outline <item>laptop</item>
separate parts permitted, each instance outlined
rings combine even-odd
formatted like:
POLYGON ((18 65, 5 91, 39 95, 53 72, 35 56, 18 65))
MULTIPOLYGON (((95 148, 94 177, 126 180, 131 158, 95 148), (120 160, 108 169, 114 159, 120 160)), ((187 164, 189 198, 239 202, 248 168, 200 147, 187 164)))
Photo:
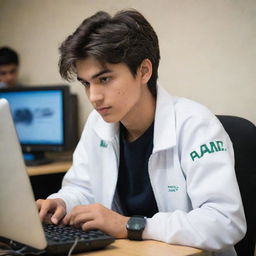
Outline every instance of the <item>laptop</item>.
POLYGON ((46 227, 51 229, 44 233, 44 228, 40 220, 31 185, 26 170, 21 149, 16 132, 8 102, 4 99, 0 99, 0 179, 1 183, 0 188, 0 240, 6 243, 11 249, 20 250, 24 252, 38 251, 44 253, 67 255, 73 246, 73 252, 80 252, 103 248, 113 242, 114 238, 98 230, 94 230, 86 232, 69 226, 63 226, 49 225, 46 227), (60 239, 50 233, 56 229, 59 234, 60 239), (64 232, 62 228, 67 228, 68 230, 64 232), (67 236, 63 235, 67 232, 67 236), (74 237, 70 236, 74 233, 74 237))

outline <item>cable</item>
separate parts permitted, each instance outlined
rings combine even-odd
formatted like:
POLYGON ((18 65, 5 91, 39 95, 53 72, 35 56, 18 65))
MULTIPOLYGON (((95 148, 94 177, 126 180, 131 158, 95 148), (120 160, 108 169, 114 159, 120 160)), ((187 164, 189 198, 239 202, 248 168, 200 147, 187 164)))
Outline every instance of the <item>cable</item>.
POLYGON ((22 248, 18 250, 6 249, 1 249, 0 252, 0 256, 7 255, 25 255, 22 253, 26 248, 27 247, 22 247, 22 248))
POLYGON ((9 255, 7 256, 12 255, 22 255, 24 254, 18 251, 10 250, 2 250, 1 248, 0 252, 0 256, 5 256, 9 255))
MULTIPOLYGON (((23 256, 28 254, 31 255, 39 255, 45 253, 45 251, 32 252, 28 250, 29 248, 25 246, 17 250, 9 249, 0 249, 0 256, 23 256)), ((71 256, 73 251, 75 248, 77 244, 79 239, 77 237, 74 242, 69 251, 67 256, 71 256)))
POLYGON ((68 253, 68 256, 71 256, 73 251, 75 248, 78 242, 78 238, 76 238, 73 244, 68 253))
POLYGON ((46 251, 42 251, 34 252, 27 251, 25 250, 29 248, 25 246, 18 250, 6 249, 0 249, 0 256, 23 256, 28 254, 31 255, 39 255, 45 252, 46 251))

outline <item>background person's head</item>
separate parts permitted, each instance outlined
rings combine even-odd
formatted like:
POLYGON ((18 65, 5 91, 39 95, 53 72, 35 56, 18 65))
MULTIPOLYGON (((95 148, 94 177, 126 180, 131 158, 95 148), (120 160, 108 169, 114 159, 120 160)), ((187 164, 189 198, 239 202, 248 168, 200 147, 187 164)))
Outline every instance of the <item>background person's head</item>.
POLYGON ((13 50, 8 47, 1 47, 0 50, 0 82, 1 84, 6 86, 7 87, 13 87, 17 85, 18 75, 18 71, 19 61, 18 54, 13 50))
POLYGON ((60 48, 61 57, 59 63, 61 77, 70 81, 76 73, 76 62, 85 59, 89 57, 93 57, 103 65, 107 63, 116 64, 121 63, 125 63, 133 75, 136 76, 139 67, 143 60, 148 59, 152 62, 152 75, 148 83, 148 87, 152 95, 156 96, 156 83, 158 75, 158 68, 160 57, 158 41, 157 35, 147 20, 136 10, 124 10, 126 11, 121 11, 112 17, 107 13, 101 11, 83 21, 73 34, 68 37, 62 44, 60 48))

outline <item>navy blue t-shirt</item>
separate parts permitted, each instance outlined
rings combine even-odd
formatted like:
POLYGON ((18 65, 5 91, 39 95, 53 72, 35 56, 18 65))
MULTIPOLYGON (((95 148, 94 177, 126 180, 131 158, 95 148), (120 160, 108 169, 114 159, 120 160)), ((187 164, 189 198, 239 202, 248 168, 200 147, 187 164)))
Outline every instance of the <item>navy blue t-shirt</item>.
POLYGON ((122 208, 126 216, 140 215, 148 217, 152 217, 158 210, 155 198, 153 193, 152 188, 149 177, 148 170, 148 161, 153 149, 153 144, 154 122, 153 122, 146 132, 133 142, 129 142, 125 139, 126 131, 125 127, 121 124, 120 127, 120 155, 119 172, 117 186, 117 190, 122 208))

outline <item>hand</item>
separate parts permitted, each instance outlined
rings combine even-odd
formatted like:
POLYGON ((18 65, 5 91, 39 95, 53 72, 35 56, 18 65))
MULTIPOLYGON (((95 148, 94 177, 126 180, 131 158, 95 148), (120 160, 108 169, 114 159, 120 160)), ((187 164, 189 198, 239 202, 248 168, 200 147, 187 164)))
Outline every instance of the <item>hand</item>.
POLYGON ((70 213, 66 215, 63 220, 63 224, 68 225, 73 225, 81 228, 86 231, 92 229, 98 229, 116 238, 127 238, 127 234, 126 225, 129 218, 121 215, 113 211, 106 208, 100 204, 92 204, 88 205, 82 205, 74 207, 70 213))
POLYGON ((44 200, 40 199, 36 201, 37 206, 39 211, 39 216, 42 222, 47 222, 47 220, 54 224, 58 224, 61 219, 66 215, 66 207, 65 203, 62 199, 58 198, 54 199, 48 199, 44 200), (49 216, 50 214, 50 218, 49 216))

